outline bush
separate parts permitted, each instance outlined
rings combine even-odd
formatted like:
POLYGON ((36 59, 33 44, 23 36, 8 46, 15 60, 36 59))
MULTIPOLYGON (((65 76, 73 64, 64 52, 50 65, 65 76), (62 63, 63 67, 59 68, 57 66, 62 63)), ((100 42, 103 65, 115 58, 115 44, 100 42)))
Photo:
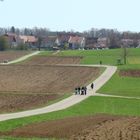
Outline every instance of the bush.
POLYGON ((3 51, 7 49, 8 48, 8 44, 7 39, 3 36, 1 36, 0 39, 0 51, 3 51))
POLYGON ((26 44, 22 43, 21 43, 17 46, 17 50, 27 50, 28 48, 28 46, 26 44))

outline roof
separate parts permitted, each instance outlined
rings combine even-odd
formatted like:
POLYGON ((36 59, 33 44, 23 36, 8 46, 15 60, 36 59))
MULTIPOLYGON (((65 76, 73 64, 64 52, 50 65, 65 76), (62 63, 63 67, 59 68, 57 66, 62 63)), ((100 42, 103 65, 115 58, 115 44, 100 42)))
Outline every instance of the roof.
POLYGON ((24 44, 26 42, 34 43, 37 42, 37 38, 34 36, 29 36, 21 35, 19 37, 22 41, 23 39, 24 44))
POLYGON ((48 37, 43 37, 43 42, 47 43, 54 42, 56 41, 57 37, 58 36, 46 36, 48 37))
POLYGON ((84 37, 74 36, 76 37, 70 36, 69 43, 81 43, 84 39, 84 37))

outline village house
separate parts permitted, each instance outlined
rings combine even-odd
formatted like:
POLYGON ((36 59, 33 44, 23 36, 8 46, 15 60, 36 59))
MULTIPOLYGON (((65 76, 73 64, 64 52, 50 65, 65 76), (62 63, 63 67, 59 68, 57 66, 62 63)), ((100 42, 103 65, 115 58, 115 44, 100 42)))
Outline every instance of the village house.
POLYGON ((57 36, 56 43, 58 47, 64 49, 69 48, 69 43, 68 45, 70 37, 71 36, 75 36, 75 34, 73 33, 67 33, 63 32, 65 33, 57 33, 57 36))
POLYGON ((121 42, 122 45, 128 47, 133 47, 134 43, 134 40, 132 39, 122 39, 121 42))
POLYGON ((31 48, 37 46, 37 42, 38 40, 35 36, 31 36, 17 35, 12 33, 8 33, 3 35, 5 37, 6 37, 8 44, 9 48, 17 48, 19 44, 20 45, 22 43, 27 45, 27 46, 31 48))
POLYGON ((85 45, 85 49, 95 49, 97 46, 97 42, 98 38, 91 37, 87 37, 86 40, 85 45))
POLYGON ((27 45, 29 48, 33 48, 37 47, 37 44, 38 40, 35 36, 31 36, 19 35, 18 38, 17 42, 18 40, 18 44, 22 43, 27 45))
POLYGON ((8 43, 8 45, 10 48, 14 48, 18 46, 17 39, 18 41, 18 36, 15 34, 11 33, 7 33, 3 35, 6 39, 8 43))
POLYGON ((68 43, 69 43, 69 48, 72 49, 84 49, 85 45, 85 37, 74 36, 70 36, 68 43))
POLYGON ((47 37, 42 37, 42 39, 41 48, 48 49, 54 49, 52 48, 57 46, 57 41, 56 43, 57 37, 58 36, 45 36, 47 37))
POLYGON ((98 38, 97 41, 97 47, 96 48, 100 49, 104 48, 108 48, 109 44, 109 39, 105 37, 103 38, 98 38))

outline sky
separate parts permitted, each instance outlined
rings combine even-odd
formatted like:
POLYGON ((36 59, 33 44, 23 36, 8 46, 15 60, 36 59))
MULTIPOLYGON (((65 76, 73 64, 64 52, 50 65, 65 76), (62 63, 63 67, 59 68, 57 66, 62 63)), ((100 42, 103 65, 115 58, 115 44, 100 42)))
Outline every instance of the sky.
POLYGON ((78 31, 82 32, 94 28, 100 29, 103 28, 112 29, 116 29, 119 31, 125 31, 140 32, 140 0, 5 0, 0 2, 0 27, 9 27, 14 26, 20 28, 29 27, 27 28, 38 27, 45 27, 53 31, 78 31))

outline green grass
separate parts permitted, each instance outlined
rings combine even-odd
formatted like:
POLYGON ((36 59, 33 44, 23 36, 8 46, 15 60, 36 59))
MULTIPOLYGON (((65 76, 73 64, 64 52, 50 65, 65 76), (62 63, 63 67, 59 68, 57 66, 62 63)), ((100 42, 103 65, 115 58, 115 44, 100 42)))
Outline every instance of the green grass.
POLYGON ((37 55, 49 56, 47 55, 52 55, 53 53, 53 51, 42 51, 37 55))
POLYGON ((54 120, 72 116, 77 116, 92 115, 100 113, 112 114, 117 115, 123 115, 136 116, 140 116, 140 100, 132 99, 125 99, 106 97, 89 97, 89 98, 82 102, 67 109, 50 113, 34 116, 23 118, 10 120, 2 122, 0 122, 0 131, 6 131, 14 129, 18 127, 21 127, 26 125, 29 124, 37 122, 41 122, 49 120, 54 120))
POLYGON ((63 56, 83 56, 83 58, 81 62, 81 64, 99 64, 100 59, 103 63, 104 64, 109 64, 116 65, 116 61, 119 57, 120 59, 121 50, 119 49, 115 49, 113 50, 81 50, 67 51, 63 51, 56 55, 63 56))
POLYGON ((114 76, 100 89, 99 88, 98 93, 113 95, 125 96, 134 97, 140 97, 140 78, 136 78, 130 77, 119 76, 118 72, 116 72, 114 76))
MULTIPOLYGON (((84 58, 81 60, 81 64, 99 64, 99 61, 102 61, 103 64, 113 65, 117 65, 117 59, 121 59, 122 64, 123 62, 123 49, 109 49, 107 50, 73 50, 61 51, 55 55, 58 56, 81 56, 84 58)), ((127 49, 127 64, 140 64, 140 49, 138 48, 131 48, 127 49)), ((55 56, 52 51, 44 51, 39 54, 40 55, 47 56, 51 56, 51 55, 55 56)))
MULTIPOLYGON (((55 55, 60 56, 83 56, 83 58, 81 62, 83 64, 99 64, 100 59, 103 63, 103 64, 116 65, 117 65, 117 59, 121 59, 121 60, 123 64, 123 50, 121 49, 109 49, 107 50, 73 50, 63 51, 59 51, 61 52, 55 55)), ((140 49, 138 48, 130 48, 128 49, 127 50, 127 63, 130 64, 140 64, 140 49)), ((42 54, 45 55, 45 53, 42 54)))

